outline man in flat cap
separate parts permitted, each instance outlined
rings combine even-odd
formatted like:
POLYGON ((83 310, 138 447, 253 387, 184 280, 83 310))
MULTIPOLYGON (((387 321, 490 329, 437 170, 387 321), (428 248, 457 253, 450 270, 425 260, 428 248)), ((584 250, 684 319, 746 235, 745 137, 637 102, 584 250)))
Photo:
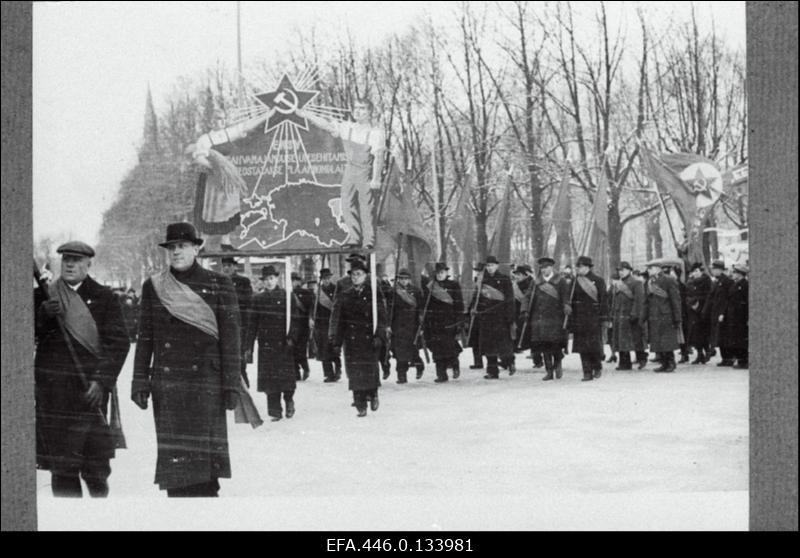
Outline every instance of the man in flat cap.
MULTIPOLYGON (((238 273, 237 262, 235 258, 231 256, 226 256, 221 259, 221 265, 222 273, 228 276, 233 283, 236 294, 240 317, 240 330, 242 334, 247 331, 253 294, 253 290, 250 279, 238 273)), ((242 377, 247 387, 250 386, 249 378, 246 372, 248 361, 243 355, 241 361, 241 371, 242 377)))
MULTIPOLYGON (((289 332, 286 331, 286 291, 278 284, 279 272, 274 266, 268 265, 261 269, 265 284, 265 290, 254 297, 252 315, 245 343, 248 356, 256 341, 258 342, 258 371, 257 390, 266 393, 268 414, 273 422, 283 419, 282 396, 286 407, 285 418, 292 418, 295 413, 294 395, 296 388, 297 373, 294 349, 296 343, 298 325, 297 310, 293 311, 289 332)), ((296 306, 293 299, 292 306, 296 306)))
POLYGON ((603 356, 603 343, 602 328, 604 324, 608 322, 608 307, 606 286, 602 278, 592 273, 593 263, 590 257, 580 256, 576 263, 576 270, 577 274, 566 311, 569 317, 569 327, 573 335, 573 341, 572 352, 580 354, 583 373, 582 381, 590 381, 601 376, 603 356))
POLYGON ((427 302, 424 317, 424 329, 427 346, 431 351, 436 367, 436 382, 440 383, 448 380, 447 370, 452 368, 454 380, 458 378, 460 374, 458 356, 462 350, 457 340, 458 333, 462 325, 464 308, 460 284, 448 278, 449 268, 445 262, 436 262, 434 270, 434 278, 424 285, 424 296, 427 302))
POLYGON ((712 351, 717 347, 720 352, 721 360, 716 366, 733 366, 734 359, 723 331, 721 327, 722 319, 727 307, 728 293, 734 281, 725 273, 725 263, 719 260, 715 260, 711 267, 712 285, 710 293, 703 310, 704 318, 708 320, 709 328, 709 346, 712 351))
POLYGON ((569 302, 569 290, 563 278, 554 272, 555 261, 548 257, 542 257, 537 261, 541 274, 533 284, 523 302, 523 320, 528 321, 525 330, 525 337, 530 343, 531 351, 541 353, 546 373, 543 380, 547 381, 562 377, 561 361, 563 357, 562 346, 565 309, 569 302))
POLYGON ((632 370, 632 362, 630 352, 635 351, 640 370, 645 367, 647 361, 641 325, 643 321, 644 305, 644 283, 632 276, 632 266, 627 262, 622 261, 618 267, 619 278, 612 282, 612 305, 611 316, 612 320, 611 341, 612 350, 619 353, 619 362, 616 370, 632 370))
POLYGON ((239 401, 238 390, 241 386, 241 351, 239 313, 234 285, 228 276, 202 268, 196 260, 203 241, 192 224, 181 222, 168 225, 164 242, 160 244, 168 253, 170 268, 147 279, 142 288, 141 311, 130 398, 142 409, 146 409, 151 395, 158 447, 155 481, 171 497, 216 497, 220 488, 218 479, 231 477, 227 432, 226 410, 233 410, 239 401))
POLYGON ((315 308, 313 335, 317 349, 316 359, 322 363, 324 375, 324 382, 329 383, 337 381, 341 378, 341 366, 340 355, 334 351, 329 341, 328 333, 333 303, 336 296, 336 286, 332 280, 332 271, 328 268, 322 268, 320 272, 320 282, 318 286, 315 308))
POLYGON ((487 357, 487 372, 484 379, 499 379, 499 366, 501 362, 508 368, 511 375, 515 373, 512 333, 512 328, 514 321, 514 297, 513 288, 510 278, 498 270, 499 262, 495 256, 488 256, 482 278, 480 280, 480 289, 477 293, 478 298, 477 305, 474 311, 476 315, 474 327, 479 327, 478 337, 481 355, 487 357))
POLYGON ((308 344, 310 336, 310 320, 313 307, 313 292, 302 286, 302 278, 297 272, 291 272, 292 288, 292 320, 296 322, 295 337, 293 349, 297 379, 304 381, 308 379, 310 371, 308 360, 308 344))
POLYGON ((736 361, 733 368, 744 369, 749 368, 749 315, 748 304, 749 284, 747 278, 749 270, 744 264, 734 264, 732 268, 733 284, 729 287, 726 307, 720 323, 723 336, 726 340, 729 353, 736 361))
POLYGON ((397 379, 398 384, 407 384, 407 372, 411 365, 417 366, 421 364, 417 334, 420 326, 424 304, 423 295, 419 288, 412 284, 410 272, 404 268, 397 272, 397 283, 387 298, 389 316, 391 317, 391 351, 396 361, 397 379))
POLYGON ((81 477, 92 497, 106 497, 109 491, 110 459, 114 457, 115 447, 108 421, 109 397, 129 351, 130 344, 118 298, 108 287, 101 286, 88 274, 95 251, 84 242, 72 241, 60 246, 57 251, 62 256, 60 277, 41 295, 36 311, 35 329, 37 345, 35 358, 37 461, 39 468, 51 471, 53 496, 82 497, 81 477))
POLYGON ((679 342, 682 314, 681 302, 677 280, 663 271, 663 267, 659 261, 652 261, 647 264, 649 277, 646 286, 646 299, 644 317, 647 324, 650 351, 656 353, 660 366, 653 371, 657 372, 674 372, 676 366, 674 350, 679 349, 679 342))
POLYGON ((697 354, 691 364, 703 364, 709 360, 709 335, 710 329, 708 320, 704 318, 703 311, 712 287, 711 278, 703 271, 703 264, 698 262, 691 265, 689 276, 686 287, 687 331, 687 344, 694 348, 697 354))

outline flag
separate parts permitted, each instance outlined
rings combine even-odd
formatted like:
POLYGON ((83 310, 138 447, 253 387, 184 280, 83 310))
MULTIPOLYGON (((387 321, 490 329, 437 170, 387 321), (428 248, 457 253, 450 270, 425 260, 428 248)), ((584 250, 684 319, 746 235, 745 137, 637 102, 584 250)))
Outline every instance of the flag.
POLYGON ((703 228, 709 214, 722 192, 723 179, 719 169, 714 162, 700 155, 688 153, 678 153, 654 155, 646 146, 642 145, 643 159, 651 178, 656 184, 660 192, 669 194, 674 202, 679 215, 683 222, 685 234, 685 254, 678 254, 688 259, 689 263, 701 262, 708 265, 702 247, 702 238, 703 228))
POLYGON ((381 203, 378 211, 376 243, 376 261, 382 261, 396 253, 398 240, 401 233, 406 243, 408 267, 413 277, 430 261, 434 244, 433 238, 425 225, 412 197, 412 186, 407 177, 398 164, 396 158, 393 154, 389 159, 388 170, 385 177, 381 203))
POLYGON ((505 193, 502 201, 498 209, 498 216, 489 246, 489 253, 496 256, 502 267, 510 264, 511 257, 510 253, 511 243, 511 229, 510 206, 512 186, 512 178, 510 173, 508 173, 505 193))
POLYGON ((594 273, 602 278, 608 283, 610 276, 609 262, 608 227, 608 212, 607 179, 605 169, 601 167, 600 178, 592 209, 590 230, 585 253, 591 257, 594 263, 594 273))
POLYGON ((560 264, 562 254, 570 254, 571 230, 571 219, 570 176, 570 169, 568 163, 565 166, 556 201, 553 210, 551 218, 551 228, 555 228, 556 234, 556 240, 553 255, 553 259, 560 264))
POLYGON ((474 255, 475 236, 474 229, 474 216, 468 204, 470 196, 470 183, 471 175, 467 174, 454 212, 451 219, 450 235, 460 251, 459 277, 462 287, 468 293, 472 287, 472 270, 474 255))

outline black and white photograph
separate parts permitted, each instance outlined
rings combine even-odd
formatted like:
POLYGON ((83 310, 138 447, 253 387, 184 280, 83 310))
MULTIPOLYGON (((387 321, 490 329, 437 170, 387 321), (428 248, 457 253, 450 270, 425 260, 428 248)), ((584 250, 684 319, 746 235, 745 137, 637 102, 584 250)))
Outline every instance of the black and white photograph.
POLYGON ((471 550, 465 533, 497 531, 745 531, 751 528, 751 248, 749 43, 745 2, 524 1, 404 2, 78 2, 32 3, 32 293, 33 358, 26 376, 33 382, 36 522, 40 531, 246 531, 415 532, 437 539, 386 539, 392 550, 438 540, 442 550, 471 550))

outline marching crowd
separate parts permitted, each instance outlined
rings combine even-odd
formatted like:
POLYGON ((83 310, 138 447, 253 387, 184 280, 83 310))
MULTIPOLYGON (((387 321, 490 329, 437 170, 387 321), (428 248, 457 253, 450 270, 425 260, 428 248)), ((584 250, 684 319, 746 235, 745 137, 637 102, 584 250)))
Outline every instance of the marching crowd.
POLYGON ((535 367, 544 367, 544 381, 563 378, 563 358, 569 349, 580 356, 583 382, 601 378, 607 344, 619 370, 633 370, 633 352, 638 371, 646 368, 652 353, 656 372, 673 373, 679 363, 704 364, 719 351, 719 366, 748 367, 748 268, 714 261, 708 274, 700 263, 692 264, 685 285, 680 281, 681 268, 664 261, 650 261, 642 274, 622 261, 608 285, 594 272, 591 258, 579 256, 574 269, 556 270, 553 258, 539 258, 536 272, 527 264, 516 265, 510 276, 500 271, 500 262, 492 256, 475 266, 474 289, 466 299, 445 262, 436 263, 431 277, 424 276, 418 288, 407 269, 398 270, 394 284, 385 277, 378 279, 374 304, 367 257, 355 252, 348 257, 348 275, 336 280, 328 268, 320 270, 319 279, 305 283, 294 273, 289 294, 279 284, 279 270, 265 265, 255 291, 249 278, 239 275, 235 258, 222 258, 222 274, 200 267, 197 258, 202 241, 190 223, 169 224, 164 242, 171 268, 144 281, 140 300, 132 293, 115 293, 94 281, 88 273, 95 250, 81 242, 68 242, 57 249, 62 256, 61 276, 44 292, 35 293, 37 350, 36 354, 37 464, 52 473, 54 495, 81 496, 81 477, 93 496, 105 496, 115 447, 110 432, 108 402, 134 336, 136 342, 130 398, 143 410, 152 399, 158 446, 155 481, 170 496, 217 496, 220 478, 230 478, 226 410, 240 409, 250 384, 247 368, 258 346, 256 390, 266 394, 268 415, 275 421, 294 416, 296 383, 309 377, 308 357, 321 361, 325 383, 339 382, 344 368, 357 417, 379 409, 379 386, 391 376, 390 357, 395 359, 396 383, 405 384, 413 367, 418 381, 426 369, 420 352, 434 363, 437 384, 460 378, 459 355, 465 346, 472 349, 473 369, 485 369, 485 380, 498 380, 501 368, 513 376, 517 369, 516 355, 529 351, 535 367))

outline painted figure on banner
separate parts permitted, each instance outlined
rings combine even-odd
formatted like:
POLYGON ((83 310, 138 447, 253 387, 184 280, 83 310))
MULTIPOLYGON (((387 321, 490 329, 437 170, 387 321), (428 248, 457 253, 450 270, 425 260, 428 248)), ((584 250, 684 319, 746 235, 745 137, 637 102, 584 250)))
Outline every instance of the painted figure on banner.
POLYGON ((141 311, 130 398, 143 410, 152 396, 157 443, 156 483, 171 497, 216 497, 220 488, 219 479, 231 477, 227 430, 226 410, 234 410, 239 403, 239 391, 242 385, 241 364, 240 316, 235 289, 230 277, 202 268, 196 260, 203 241, 192 224, 183 222, 167 225, 166 240, 159 245, 166 249, 170 260, 169 269, 146 280, 142 288, 141 311))
POLYGON ((60 277, 37 293, 35 309, 36 350, 34 365, 36 415, 36 455, 38 468, 51 471, 51 487, 54 497, 82 497, 81 477, 92 497, 105 497, 109 494, 110 459, 114 457, 116 448, 109 420, 109 401, 115 394, 114 387, 130 348, 130 344, 119 301, 110 288, 100 285, 88 274, 95 251, 88 245, 79 241, 70 241, 58 247, 57 252, 62 257, 60 277))

